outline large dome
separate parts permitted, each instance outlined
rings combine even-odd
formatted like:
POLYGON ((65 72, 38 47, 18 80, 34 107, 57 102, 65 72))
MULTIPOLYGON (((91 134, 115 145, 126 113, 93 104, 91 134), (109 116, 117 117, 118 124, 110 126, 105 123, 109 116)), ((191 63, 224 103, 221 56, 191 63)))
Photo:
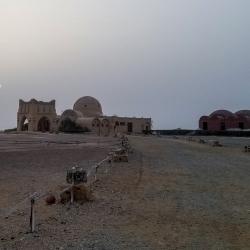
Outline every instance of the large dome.
POLYGON ((86 96, 78 99, 75 103, 73 108, 75 112, 76 111, 80 112, 86 117, 91 117, 100 116, 104 113, 102 113, 102 108, 100 102, 96 99, 92 97, 88 96, 86 96))
POLYGON ((234 114, 231 112, 227 110, 217 110, 210 114, 210 118, 218 116, 220 116, 225 118, 234 117, 234 114))

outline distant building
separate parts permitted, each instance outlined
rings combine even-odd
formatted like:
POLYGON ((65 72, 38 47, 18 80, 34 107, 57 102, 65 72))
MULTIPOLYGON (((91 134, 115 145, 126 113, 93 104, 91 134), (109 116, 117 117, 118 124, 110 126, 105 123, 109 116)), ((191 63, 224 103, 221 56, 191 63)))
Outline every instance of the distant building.
POLYGON ((31 131, 52 132, 56 132, 65 121, 69 121, 74 124, 78 128, 86 129, 98 135, 103 136, 115 135, 121 133, 121 134, 132 133, 139 133, 149 132, 151 129, 151 118, 120 117, 118 116, 105 116, 102 111, 102 107, 99 101, 94 98, 89 96, 85 96, 76 101, 72 109, 65 110, 61 116, 56 115, 55 100, 48 102, 43 102, 33 99, 28 102, 21 100, 19 102, 19 107, 17 115, 17 131, 31 131))
POLYGON ((243 130, 246 129, 250 129, 250 110, 241 110, 235 113, 233 113, 227 110, 218 110, 208 115, 210 116, 202 116, 199 121, 199 128, 203 130, 214 131, 223 131, 233 129, 243 130))

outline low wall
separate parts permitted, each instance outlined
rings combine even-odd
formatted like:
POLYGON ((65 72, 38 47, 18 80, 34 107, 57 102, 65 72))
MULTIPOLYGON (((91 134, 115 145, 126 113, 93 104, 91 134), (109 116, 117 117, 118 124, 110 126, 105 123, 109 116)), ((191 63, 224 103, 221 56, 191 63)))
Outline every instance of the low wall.
POLYGON ((153 133, 161 135, 178 135, 189 136, 187 135, 194 136, 222 136, 241 137, 250 137, 250 131, 214 131, 196 130, 182 130, 177 129, 179 130, 152 130, 152 134, 153 133))

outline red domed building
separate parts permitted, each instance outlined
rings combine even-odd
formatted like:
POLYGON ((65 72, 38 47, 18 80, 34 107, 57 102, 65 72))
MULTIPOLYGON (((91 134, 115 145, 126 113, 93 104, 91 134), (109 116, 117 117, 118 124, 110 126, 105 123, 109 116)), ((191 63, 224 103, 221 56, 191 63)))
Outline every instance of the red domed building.
POLYGON ((250 129, 250 110, 241 110, 235 113, 233 113, 227 110, 218 110, 208 115, 210 116, 202 116, 199 121, 199 128, 203 130, 214 131, 224 131, 230 129, 239 129, 241 130, 246 129, 250 129))

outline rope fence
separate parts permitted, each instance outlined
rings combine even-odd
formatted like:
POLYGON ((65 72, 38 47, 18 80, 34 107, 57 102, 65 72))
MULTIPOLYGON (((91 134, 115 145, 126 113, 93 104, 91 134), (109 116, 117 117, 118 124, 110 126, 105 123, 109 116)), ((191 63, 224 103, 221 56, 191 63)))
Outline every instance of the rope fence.
MULTIPOLYGON (((103 166, 107 162, 111 168, 113 166, 113 162, 123 161, 124 157, 127 159, 129 153, 132 153, 132 149, 130 145, 127 137, 123 136, 119 145, 121 146, 111 151, 106 158, 95 164, 90 167, 86 174, 87 180, 85 185, 90 186, 97 180, 97 176, 99 168, 103 166)), ((7 218, 15 212, 28 206, 30 202, 30 230, 31 233, 35 232, 35 207, 36 203, 51 193, 52 192, 44 191, 42 192, 35 192, 24 199, 18 203, 14 206, 7 209, 3 209, 0 212, 0 217, 7 218)), ((71 196, 70 203, 73 204, 74 202, 74 196, 73 189, 75 185, 74 180, 71 185, 63 189, 60 194, 66 191, 71 190, 71 196)), ((59 192, 56 193, 59 194, 59 192)))

